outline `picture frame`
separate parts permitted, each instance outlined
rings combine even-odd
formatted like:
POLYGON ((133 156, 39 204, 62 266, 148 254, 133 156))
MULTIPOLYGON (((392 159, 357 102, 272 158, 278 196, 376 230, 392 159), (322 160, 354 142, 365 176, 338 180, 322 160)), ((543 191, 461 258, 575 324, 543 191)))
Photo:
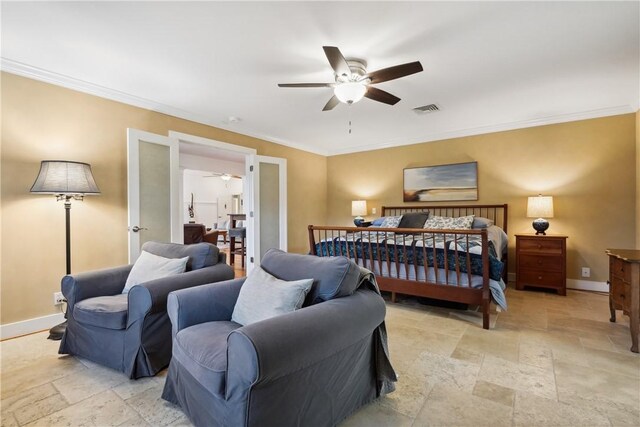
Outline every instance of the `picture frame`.
POLYGON ((409 202, 467 201, 478 201, 478 167, 477 162, 466 162, 450 164, 407 168, 403 169, 403 202, 409 202))

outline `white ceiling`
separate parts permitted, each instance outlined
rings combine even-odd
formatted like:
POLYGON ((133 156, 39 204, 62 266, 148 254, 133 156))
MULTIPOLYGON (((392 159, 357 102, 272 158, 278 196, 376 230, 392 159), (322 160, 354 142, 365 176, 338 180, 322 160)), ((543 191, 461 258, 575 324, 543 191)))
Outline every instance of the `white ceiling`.
POLYGON ((335 154, 564 121, 637 111, 640 98, 640 2, 306 2, 49 2, 6 2, 1 3, 2 66, 5 70, 318 153, 335 154), (425 72, 377 85, 403 99, 393 107, 365 99, 350 107, 343 104, 328 112, 320 111, 331 95, 331 89, 278 89, 277 83, 332 82, 333 74, 321 46, 337 45, 345 56, 366 59, 370 71, 419 59, 425 72), (436 102, 443 111, 417 116, 412 108, 436 102), (240 122, 229 122, 229 116, 240 117, 240 122), (348 121, 352 121, 352 134, 348 133, 348 121))

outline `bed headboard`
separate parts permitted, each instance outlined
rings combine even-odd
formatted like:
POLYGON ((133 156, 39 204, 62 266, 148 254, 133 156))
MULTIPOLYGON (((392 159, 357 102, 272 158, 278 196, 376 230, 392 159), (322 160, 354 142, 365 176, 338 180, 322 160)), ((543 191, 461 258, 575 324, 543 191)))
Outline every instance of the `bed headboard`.
POLYGON ((460 205, 438 206, 382 206, 382 216, 396 216, 411 212, 420 212, 429 211, 431 216, 435 215, 438 216, 457 217, 471 215, 487 218, 493 220, 496 225, 507 232, 508 204, 502 204, 500 205, 460 205))

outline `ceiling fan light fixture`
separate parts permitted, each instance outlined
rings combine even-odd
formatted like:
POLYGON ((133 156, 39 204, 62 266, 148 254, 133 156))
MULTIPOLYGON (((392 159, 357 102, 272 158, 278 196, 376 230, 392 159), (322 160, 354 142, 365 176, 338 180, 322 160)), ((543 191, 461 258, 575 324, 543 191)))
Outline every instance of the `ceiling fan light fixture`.
POLYGON ((335 85, 334 93, 337 98, 342 102, 348 104, 356 103, 363 98, 367 90, 366 85, 361 82, 347 82, 339 84, 335 85))
POLYGON ((219 177, 224 181, 228 181, 233 177, 229 174, 225 174, 227 173, 223 174, 219 177))

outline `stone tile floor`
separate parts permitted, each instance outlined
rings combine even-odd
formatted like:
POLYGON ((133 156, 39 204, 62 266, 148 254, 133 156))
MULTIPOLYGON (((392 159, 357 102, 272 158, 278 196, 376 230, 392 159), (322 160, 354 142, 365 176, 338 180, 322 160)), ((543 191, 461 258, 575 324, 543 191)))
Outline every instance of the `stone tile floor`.
MULTIPOLYGON (((567 298, 548 293, 508 289, 509 312, 492 314, 492 330, 482 330, 479 313, 422 305, 412 298, 401 298, 397 304, 388 304, 387 324, 392 359, 399 376, 397 391, 361 409, 344 422, 342 426, 422 426, 433 425, 476 426, 480 425, 549 426, 614 426, 621 425, 640 426, 640 356, 629 351, 631 343, 627 317, 618 312, 618 323, 610 324, 607 295, 569 291, 567 298)), ((84 360, 56 354, 58 343, 46 340, 46 332, 1 342, 1 426, 57 426, 78 425, 169 426, 190 425, 180 409, 160 399, 165 374, 132 382, 119 373, 84 360)))

